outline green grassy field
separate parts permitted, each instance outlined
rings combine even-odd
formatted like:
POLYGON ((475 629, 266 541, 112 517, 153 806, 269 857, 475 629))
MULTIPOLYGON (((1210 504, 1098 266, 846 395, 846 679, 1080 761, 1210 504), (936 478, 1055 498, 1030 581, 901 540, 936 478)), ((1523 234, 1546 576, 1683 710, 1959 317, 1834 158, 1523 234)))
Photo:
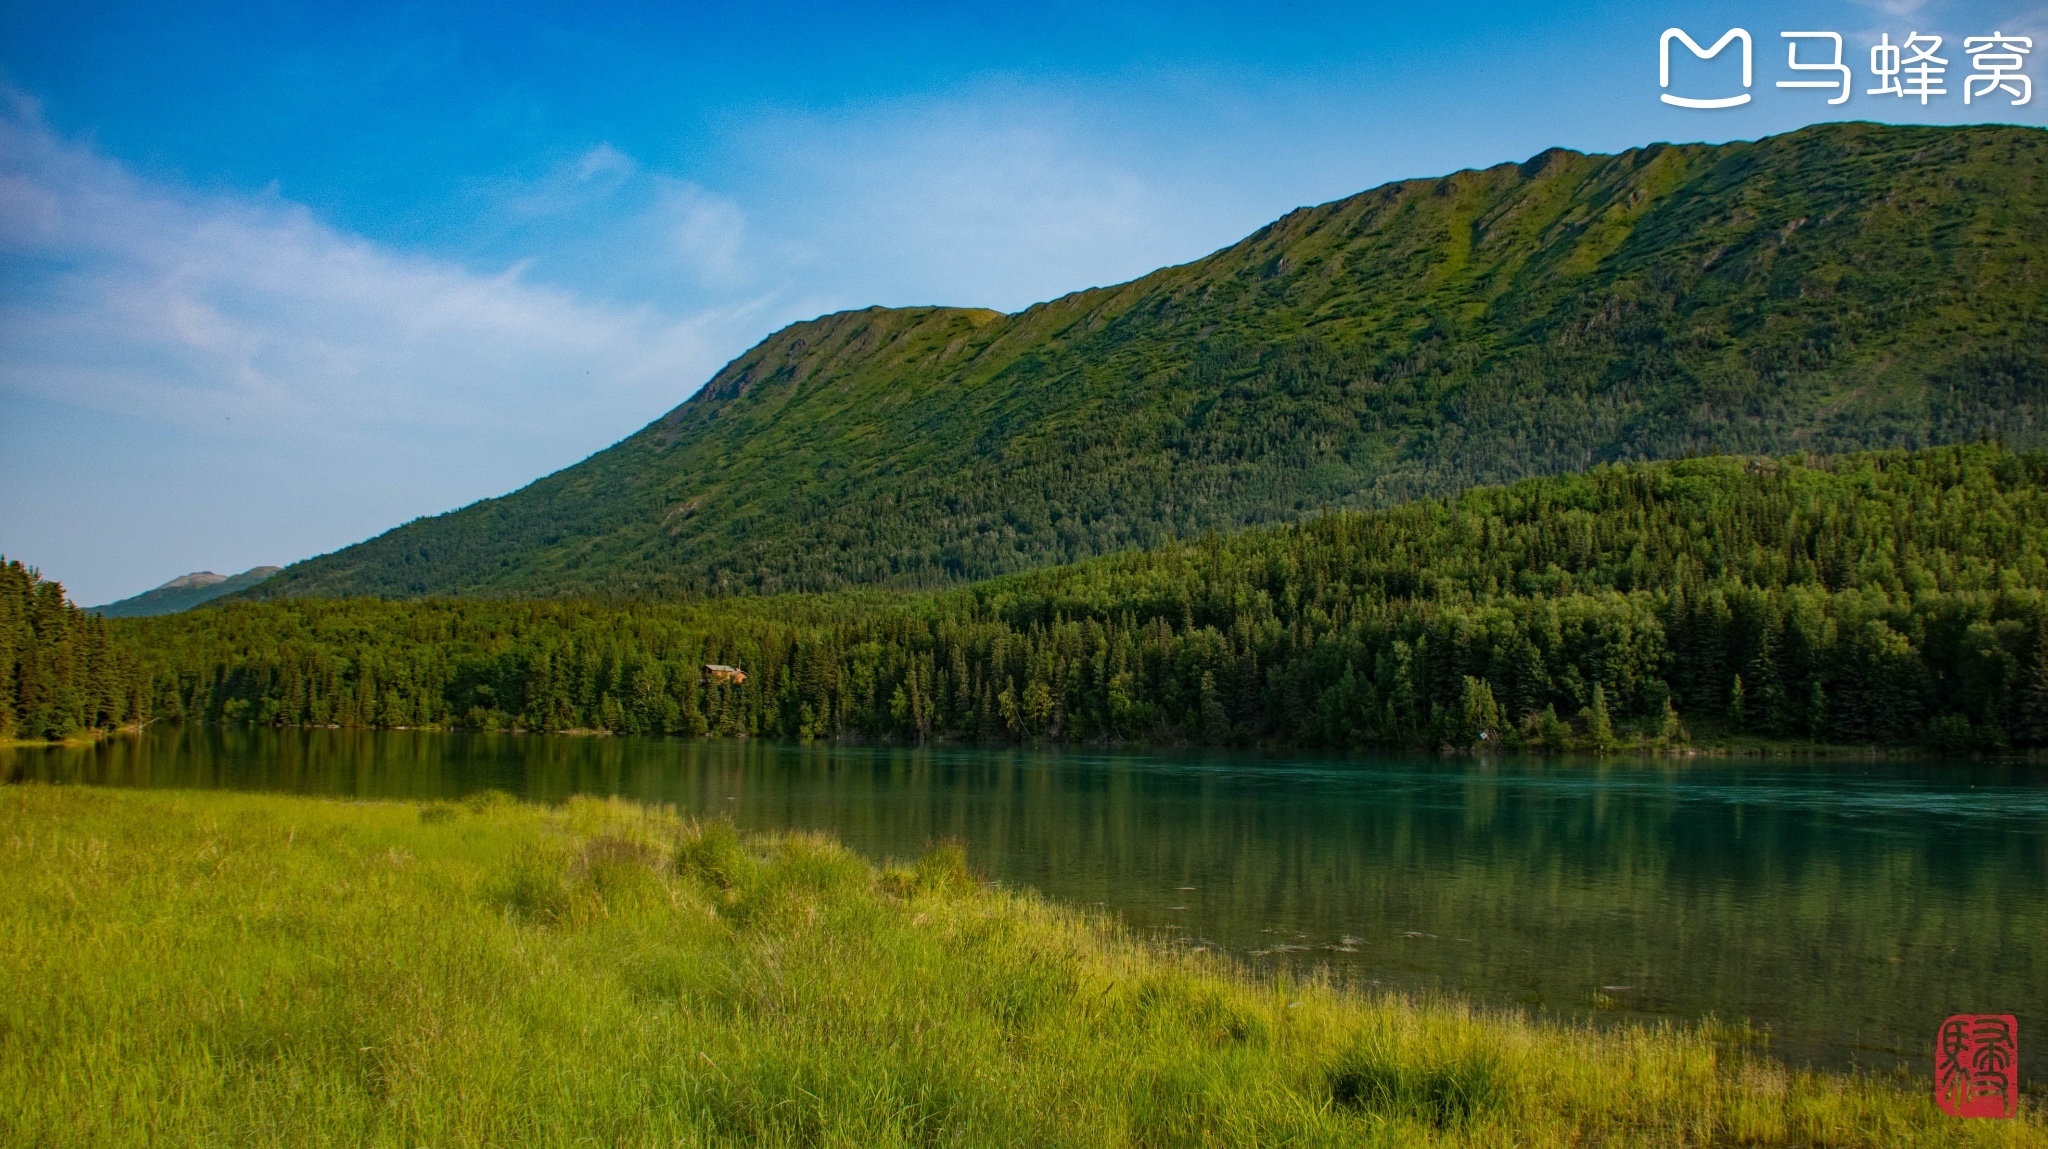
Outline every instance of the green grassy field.
POLYGON ((1935 1112, 1922 1082, 1790 1072, 1706 1031, 1585 1030, 1400 999, 1358 996, 1318 982, 1255 982, 1215 958, 1163 951, 1032 896, 979 887, 959 850, 938 848, 912 866, 879 868, 815 836, 746 837, 639 807, 583 800, 555 810, 502 802, 456 807, 16 785, 0 788, 0 980, 0 1140, 10 1145, 353 1144, 430 1145, 852 1145, 2048 1145, 2044 1120, 1952 1122, 1935 1112))

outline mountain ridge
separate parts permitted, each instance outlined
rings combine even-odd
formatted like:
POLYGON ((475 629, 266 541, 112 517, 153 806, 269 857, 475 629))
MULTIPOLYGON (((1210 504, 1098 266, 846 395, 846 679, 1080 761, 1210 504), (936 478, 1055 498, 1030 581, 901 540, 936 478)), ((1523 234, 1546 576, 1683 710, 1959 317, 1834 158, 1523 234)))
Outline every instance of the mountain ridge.
POLYGON ((729 363, 696 393, 619 444, 518 490, 290 567, 250 597, 314 594, 675 595, 882 585, 931 586, 1043 566, 1209 530, 1288 520, 1325 507, 1374 507, 1466 486, 1634 458, 1924 445, 1996 435, 2036 442, 2048 393, 2048 131, 2012 127, 1908 128, 1846 123, 1731 145, 1655 144, 1606 157, 1551 148, 1527 160, 1388 185, 1285 215, 1229 247, 1122 284, 1076 292, 1012 313, 941 307, 847 310, 785 327, 729 363))
POLYGON ((272 565, 256 567, 232 576, 224 576, 211 571, 191 572, 137 595, 85 610, 109 618, 143 617, 181 612, 220 598, 248 590, 260 584, 284 568, 272 565))

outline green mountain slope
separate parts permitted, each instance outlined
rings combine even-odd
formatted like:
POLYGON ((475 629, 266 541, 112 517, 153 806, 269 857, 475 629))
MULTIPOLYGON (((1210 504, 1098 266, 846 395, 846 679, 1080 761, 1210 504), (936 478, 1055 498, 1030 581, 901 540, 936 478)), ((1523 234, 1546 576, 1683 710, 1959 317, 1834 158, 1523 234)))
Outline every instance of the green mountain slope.
POLYGON ((195 572, 182 576, 144 593, 87 610, 108 618, 142 617, 183 612, 216 599, 255 587, 281 570, 276 566, 260 566, 233 576, 223 576, 210 571, 195 572))
POLYGON ((1921 445, 1998 435, 2017 445, 2042 442, 2048 367, 2048 131, 2014 127, 1908 128, 1839 123, 1745 144, 1646 147, 1610 157, 1551 150, 1524 163, 1395 184, 1284 217, 1232 247, 1123 285, 1077 293, 1012 315, 949 308, 867 309, 789 326, 727 366, 700 393, 624 442, 525 488, 289 568, 256 594, 650 594, 936 584, 1041 566, 1216 528, 1292 519, 1323 507, 1360 507, 1599 462, 1684 454, 1921 445))

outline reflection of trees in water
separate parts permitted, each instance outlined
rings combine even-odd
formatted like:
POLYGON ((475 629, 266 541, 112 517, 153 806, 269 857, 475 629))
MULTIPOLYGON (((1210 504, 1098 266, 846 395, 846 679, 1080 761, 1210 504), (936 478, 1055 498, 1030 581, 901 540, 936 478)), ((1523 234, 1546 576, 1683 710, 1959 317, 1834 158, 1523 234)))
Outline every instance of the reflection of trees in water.
MULTIPOLYGON (((985 873, 1080 904, 1105 903, 1138 927, 1204 937, 1244 956, 1282 944, 1307 947, 1249 961, 1327 962, 1349 976, 1399 986, 1466 990, 1493 1001, 1584 1011, 1595 1002, 1654 1015, 1748 1017, 1775 1030, 1774 1048, 1795 1059, 1890 1064, 1878 1050, 1897 1044, 1917 1059, 1934 1025, 1947 1012, 2034 1009, 2048 977, 2048 832, 2042 820, 1930 814, 1927 796, 1961 802, 1973 782, 1987 794, 2024 777, 1945 764, 1932 791, 1906 766, 1860 777, 1833 767, 1417 760, 1351 764, 1221 753, 1162 756, 469 734, 180 727, 94 745, 14 752, 11 775, 136 786, 225 787, 421 800, 497 787, 536 801, 597 792, 733 818, 752 828, 826 828, 872 856, 912 856, 935 838, 963 838, 985 873)), ((2040 802, 2039 790, 2007 789, 2019 801, 2040 802)))

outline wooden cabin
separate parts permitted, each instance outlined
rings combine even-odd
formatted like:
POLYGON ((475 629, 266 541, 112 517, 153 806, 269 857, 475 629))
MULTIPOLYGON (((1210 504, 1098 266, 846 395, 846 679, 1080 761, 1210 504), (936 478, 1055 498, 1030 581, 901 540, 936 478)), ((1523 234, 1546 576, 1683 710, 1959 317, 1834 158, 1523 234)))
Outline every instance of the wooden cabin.
POLYGON ((742 669, 722 664, 704 664, 702 668, 705 680, 711 683, 741 685, 746 681, 747 675, 742 669))

